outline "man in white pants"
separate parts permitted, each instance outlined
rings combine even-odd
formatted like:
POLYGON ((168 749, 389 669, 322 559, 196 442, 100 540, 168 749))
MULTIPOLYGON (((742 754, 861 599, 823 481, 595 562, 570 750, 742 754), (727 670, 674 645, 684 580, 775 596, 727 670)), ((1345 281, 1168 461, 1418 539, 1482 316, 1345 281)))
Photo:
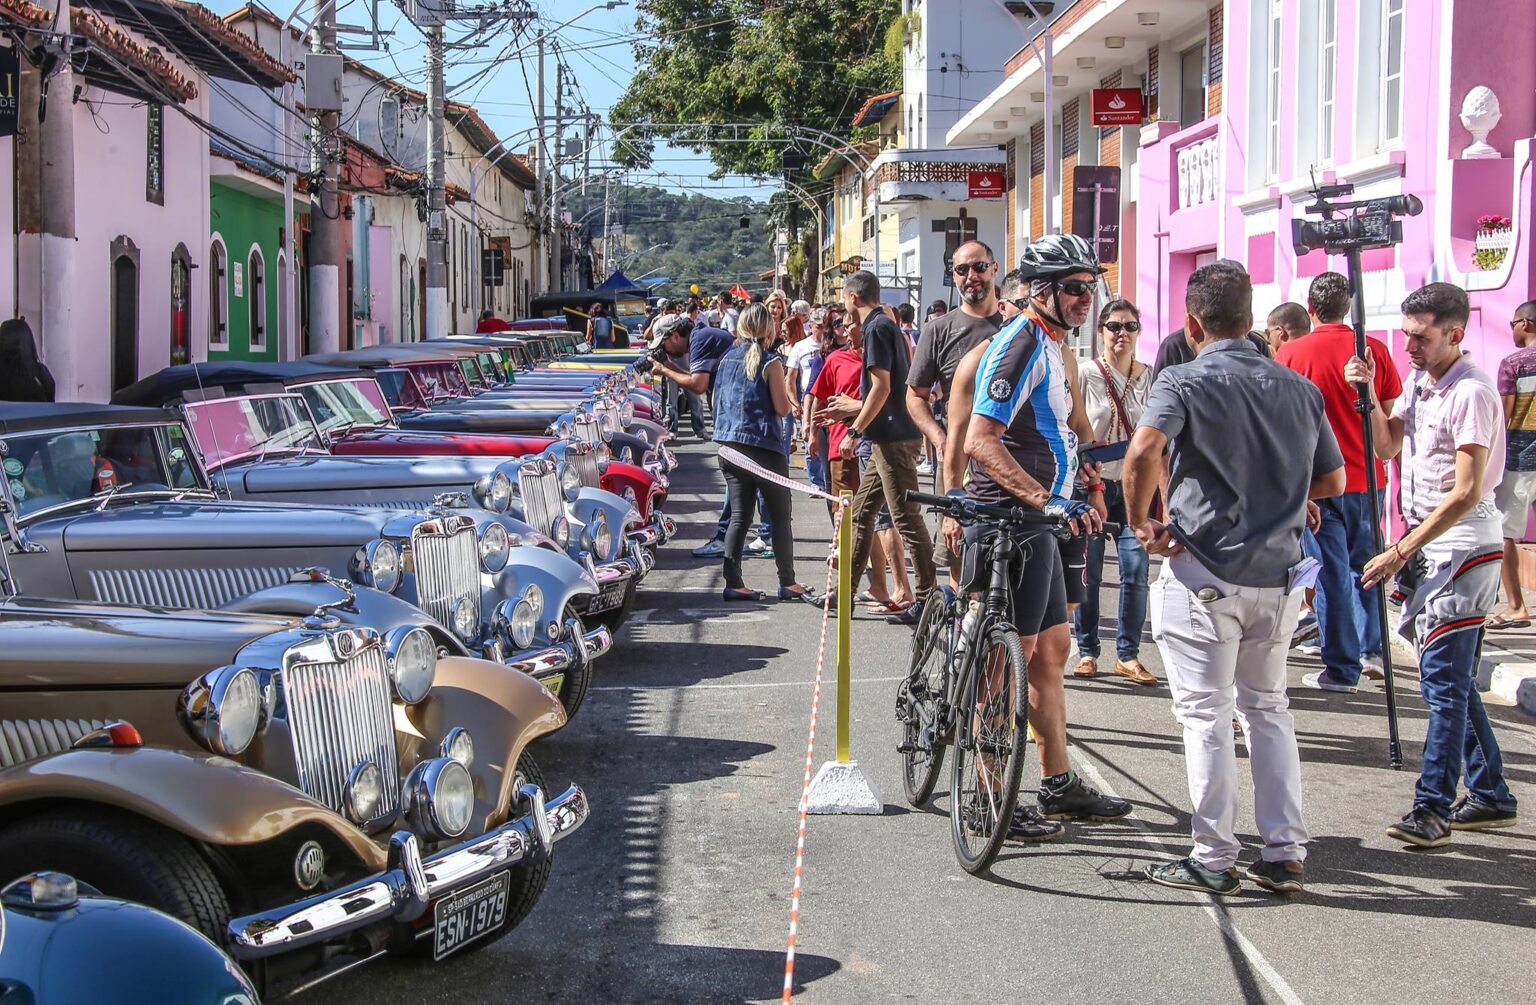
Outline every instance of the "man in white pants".
POLYGON ((1252 325, 1252 284, 1241 264, 1223 260, 1197 270, 1188 281, 1185 332, 1198 349, 1197 359, 1158 374, 1123 466, 1128 517, 1146 550, 1167 560, 1151 592, 1151 620, 1184 736, 1195 848, 1187 858, 1146 868, 1148 877, 1161 885, 1223 895, 1240 889, 1236 864, 1241 847, 1235 835, 1238 782, 1232 722, 1234 708, 1247 734, 1255 816, 1265 847, 1244 875, 1263 888, 1288 894, 1302 890, 1307 833, 1302 814, 1299 757, 1286 690, 1286 658, 1304 590, 1301 537, 1314 498, 1338 495, 1346 488, 1343 456, 1325 419, 1323 397, 1311 382, 1262 355, 1245 337, 1252 325), (1165 449, 1170 451, 1169 524, 1150 519, 1149 508, 1163 474, 1165 449))

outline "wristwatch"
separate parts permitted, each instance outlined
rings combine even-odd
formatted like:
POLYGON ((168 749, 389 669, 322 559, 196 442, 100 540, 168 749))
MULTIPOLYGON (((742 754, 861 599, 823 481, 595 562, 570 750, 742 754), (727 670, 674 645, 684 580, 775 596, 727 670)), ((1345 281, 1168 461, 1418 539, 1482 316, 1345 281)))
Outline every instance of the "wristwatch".
POLYGON ((850 438, 856 440, 862 438, 862 433, 850 424, 846 435, 850 438))

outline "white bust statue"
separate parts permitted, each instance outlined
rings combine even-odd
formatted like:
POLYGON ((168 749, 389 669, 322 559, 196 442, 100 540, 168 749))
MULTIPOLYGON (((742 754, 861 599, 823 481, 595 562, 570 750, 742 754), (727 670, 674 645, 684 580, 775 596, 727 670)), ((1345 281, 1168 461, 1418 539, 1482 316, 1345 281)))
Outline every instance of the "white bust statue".
POLYGON ((1487 141, 1488 134, 1496 127, 1502 116, 1500 105, 1495 93, 1487 86, 1477 85, 1468 92, 1462 104, 1460 115, 1461 122, 1472 136, 1473 142, 1462 151, 1461 159, 1495 159, 1501 156, 1487 141))

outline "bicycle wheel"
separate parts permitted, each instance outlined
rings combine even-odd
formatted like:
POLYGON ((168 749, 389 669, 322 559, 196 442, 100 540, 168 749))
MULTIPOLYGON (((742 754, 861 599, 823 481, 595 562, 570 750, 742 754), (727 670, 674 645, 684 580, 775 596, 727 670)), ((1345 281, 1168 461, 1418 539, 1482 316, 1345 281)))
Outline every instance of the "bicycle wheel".
POLYGON ((1026 669, 1019 637, 1012 628, 988 626, 980 652, 966 665, 955 709, 957 735, 952 763, 951 811, 952 835, 957 858, 967 873, 983 873, 993 862, 1007 836, 1016 803, 1026 749, 1027 686, 1026 669))
POLYGON ((931 795, 943 763, 944 747, 937 721, 945 694, 945 674, 953 643, 953 614, 941 591, 933 590, 925 601, 913 641, 909 675, 898 688, 897 717, 902 724, 902 742, 898 748, 902 758, 904 795, 913 807, 922 808, 931 795))

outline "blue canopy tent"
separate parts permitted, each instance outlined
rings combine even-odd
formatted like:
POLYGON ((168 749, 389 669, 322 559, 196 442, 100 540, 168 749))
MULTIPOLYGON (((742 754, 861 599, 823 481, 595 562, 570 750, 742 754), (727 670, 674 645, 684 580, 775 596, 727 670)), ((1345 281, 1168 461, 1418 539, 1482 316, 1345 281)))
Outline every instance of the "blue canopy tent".
POLYGON ((626 294, 643 297, 649 294, 649 290, 631 280, 621 271, 616 271, 596 288, 600 290, 611 291, 618 294, 626 294))

